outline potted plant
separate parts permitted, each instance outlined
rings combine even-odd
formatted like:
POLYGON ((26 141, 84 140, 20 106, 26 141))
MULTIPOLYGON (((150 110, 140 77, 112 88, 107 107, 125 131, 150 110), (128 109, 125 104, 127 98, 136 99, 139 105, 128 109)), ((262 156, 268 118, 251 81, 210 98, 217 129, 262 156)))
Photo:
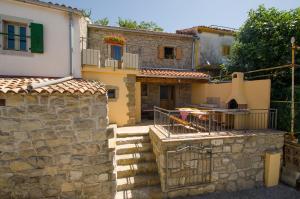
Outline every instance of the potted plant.
POLYGON ((104 41, 109 44, 115 45, 119 45, 123 46, 125 43, 125 38, 123 36, 119 35, 109 35, 104 37, 104 41))

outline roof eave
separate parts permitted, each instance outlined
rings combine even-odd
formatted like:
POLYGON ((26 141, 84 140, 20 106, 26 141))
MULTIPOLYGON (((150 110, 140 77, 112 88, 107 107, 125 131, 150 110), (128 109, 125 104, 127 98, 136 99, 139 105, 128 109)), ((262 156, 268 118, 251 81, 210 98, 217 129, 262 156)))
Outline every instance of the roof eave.
POLYGON ((79 9, 71 8, 66 6, 62 6, 49 3, 40 1, 26 0, 16 0, 14 1, 30 4, 40 6, 48 8, 50 8, 62 11, 69 12, 76 14, 80 16, 84 16, 83 15, 82 11, 78 10, 79 9))
POLYGON ((125 32, 129 32, 136 33, 152 35, 161 36, 178 37, 184 38, 193 39, 193 36, 189 35, 179 34, 175 33, 159 32, 145 30, 131 29, 119 27, 107 26, 103 26, 95 24, 88 24, 88 28, 93 28, 107 30, 116 30, 125 32))

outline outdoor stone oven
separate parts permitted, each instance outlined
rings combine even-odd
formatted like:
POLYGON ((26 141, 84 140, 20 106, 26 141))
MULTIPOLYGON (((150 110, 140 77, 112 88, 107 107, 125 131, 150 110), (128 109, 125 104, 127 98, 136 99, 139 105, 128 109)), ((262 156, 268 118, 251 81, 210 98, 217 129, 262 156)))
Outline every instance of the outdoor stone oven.
POLYGON ((247 100, 245 96, 244 89, 245 91, 244 84, 244 74, 239 72, 236 72, 232 74, 232 81, 231 88, 231 92, 227 100, 227 108, 232 109, 246 109, 247 107, 247 100))
POLYGON ((107 114, 107 98, 105 88, 98 82, 75 79, 34 89, 30 92, 26 88, 30 82, 46 82, 50 79, 36 78, 0 78, 0 98, 2 102, 0 108, 0 198, 29 198, 33 199, 48 198, 101 198, 113 198, 114 189, 113 164, 112 160, 113 153, 108 147, 108 138, 113 137, 112 132, 107 130, 108 121, 107 114))

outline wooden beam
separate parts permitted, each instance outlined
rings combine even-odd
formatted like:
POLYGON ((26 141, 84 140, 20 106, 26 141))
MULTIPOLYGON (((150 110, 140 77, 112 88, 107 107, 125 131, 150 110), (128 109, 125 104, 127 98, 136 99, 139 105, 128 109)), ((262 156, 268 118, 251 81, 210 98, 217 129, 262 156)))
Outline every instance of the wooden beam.
POLYGON ((170 84, 174 84, 183 83, 181 84, 190 83, 205 83, 209 81, 206 79, 195 79, 177 78, 162 78, 156 77, 158 78, 148 77, 136 77, 136 81, 138 82, 149 83, 157 83, 170 84))

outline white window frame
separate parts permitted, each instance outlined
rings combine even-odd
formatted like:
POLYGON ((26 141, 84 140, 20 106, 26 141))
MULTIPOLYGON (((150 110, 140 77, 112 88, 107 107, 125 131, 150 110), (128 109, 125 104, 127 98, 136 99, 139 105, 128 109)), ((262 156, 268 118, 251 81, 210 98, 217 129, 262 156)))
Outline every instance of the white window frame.
MULTIPOLYGON (((12 16, 4 15, 0 13, 0 32, 5 32, 6 29, 5 28, 6 24, 15 24, 15 34, 19 34, 19 26, 26 27, 26 36, 31 35, 29 24, 34 20, 17 17, 12 16)), ((19 41, 21 40, 17 39, 15 41, 15 48, 18 47, 17 50, 9 49, 5 49, 5 35, 1 34, 0 35, 0 54, 16 55, 27 56, 32 56, 32 54, 29 49, 30 49, 31 46, 30 39, 26 37, 26 51, 20 51, 18 50, 20 46, 19 45, 19 41)))

